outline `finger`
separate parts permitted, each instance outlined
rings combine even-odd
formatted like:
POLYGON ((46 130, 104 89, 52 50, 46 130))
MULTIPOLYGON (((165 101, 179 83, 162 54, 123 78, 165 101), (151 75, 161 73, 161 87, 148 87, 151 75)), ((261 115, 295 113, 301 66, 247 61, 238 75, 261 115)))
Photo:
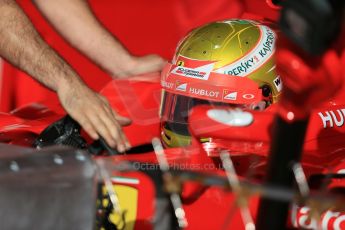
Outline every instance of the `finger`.
POLYGON ((119 137, 117 136, 113 137, 111 133, 109 131, 112 127, 107 126, 102 120, 102 116, 103 118, 105 116, 104 111, 97 114, 90 113, 88 114, 87 115, 94 128, 96 129, 97 133, 105 139, 109 146, 114 147, 112 148, 116 147, 119 137))
POLYGON ((117 122, 122 126, 126 126, 131 124, 132 120, 130 118, 119 115, 116 111, 113 110, 107 101, 106 102, 104 106, 104 107, 108 113, 112 115, 114 119, 116 119, 117 122))
POLYGON ((93 126, 91 122, 87 117, 83 116, 84 117, 77 116, 75 117, 71 115, 73 119, 77 121, 79 124, 91 138, 95 140, 99 139, 99 135, 98 135, 96 130, 94 126, 93 126))
POLYGON ((114 111, 112 111, 115 118, 118 122, 118 123, 120 126, 119 128, 121 129, 121 133, 123 141, 127 150, 131 148, 131 146, 128 139, 127 138, 124 132, 123 131, 121 126, 127 126, 131 124, 132 123, 131 119, 130 119, 126 117, 124 117, 118 114, 114 111))
POLYGON ((130 125, 132 121, 128 118, 120 115, 114 110, 110 107, 108 107, 107 110, 116 121, 116 124, 118 124, 118 129, 119 135, 120 135, 122 140, 125 145, 125 147, 127 150, 131 147, 129 142, 121 127, 121 126, 125 126, 130 125))
POLYGON ((97 133, 96 129, 92 126, 91 122, 88 122, 83 125, 81 125, 84 130, 92 139, 97 140, 99 139, 99 135, 97 133))
POLYGON ((100 117, 100 118, 107 128, 111 135, 116 141, 118 150, 119 152, 123 152, 126 150, 128 141, 125 135, 124 134, 122 129, 120 125, 113 114, 114 113, 107 113, 100 117))
POLYGON ((115 117, 117 121, 118 121, 121 126, 127 126, 131 124, 132 122, 132 120, 130 118, 122 116, 118 114, 116 114, 115 117))
POLYGON ((129 142, 122 129, 121 126, 125 126, 130 124, 131 120, 116 113, 111 107, 109 103, 105 97, 101 96, 100 97, 104 103, 103 107, 108 114, 109 117, 103 116, 103 121, 107 126, 108 127, 114 127, 109 129, 113 137, 115 138, 120 137, 116 140, 119 140, 122 145, 123 146, 120 145, 117 147, 124 151, 125 150, 130 148, 130 146, 129 142), (116 127, 112 126, 115 125, 116 127))
POLYGON ((124 125, 122 126, 128 125, 132 122, 131 121, 129 118, 121 116, 122 115, 117 114, 117 113, 111 106, 106 98, 102 96, 100 96, 100 97, 103 102, 103 107, 104 109, 109 115, 110 116, 118 122, 115 123, 120 123, 120 125, 124 125))
POLYGON ((104 113, 103 114, 100 118, 107 128, 111 135, 114 140, 116 140, 117 148, 119 152, 123 152, 127 149, 129 144, 127 139, 123 132, 123 131, 119 123, 115 117, 115 111, 114 111, 110 108, 108 103, 105 103, 103 109, 104 109, 104 113))

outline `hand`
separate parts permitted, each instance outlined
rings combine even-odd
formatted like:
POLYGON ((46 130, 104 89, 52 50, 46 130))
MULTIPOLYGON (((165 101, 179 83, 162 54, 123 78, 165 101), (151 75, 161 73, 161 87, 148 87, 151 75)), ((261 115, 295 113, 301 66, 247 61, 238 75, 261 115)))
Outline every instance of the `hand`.
POLYGON ((118 115, 110 106, 107 100, 102 96, 89 89, 85 84, 80 81, 76 83, 64 84, 60 86, 57 92, 62 105, 68 114, 79 123, 86 132, 95 140, 102 136, 111 147, 117 147, 118 152, 123 152, 130 147, 130 145, 120 126, 125 126, 130 124, 131 120, 125 117, 118 115))
POLYGON ((115 68, 115 69, 112 73, 115 79, 116 78, 125 78, 147 73, 160 72, 164 66, 166 62, 164 59, 157 55, 151 54, 152 55, 148 55, 140 57, 131 56, 129 62, 122 66, 121 71, 120 68, 115 68))

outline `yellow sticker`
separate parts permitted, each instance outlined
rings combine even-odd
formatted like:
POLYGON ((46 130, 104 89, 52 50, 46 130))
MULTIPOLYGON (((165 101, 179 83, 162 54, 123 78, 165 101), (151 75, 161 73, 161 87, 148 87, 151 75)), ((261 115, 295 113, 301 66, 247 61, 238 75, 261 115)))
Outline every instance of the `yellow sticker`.
POLYGON ((182 61, 178 61, 177 66, 184 66, 184 62, 182 61))
MULTIPOLYGON (((116 225, 117 229, 126 230, 133 230, 134 228, 137 215, 138 195, 138 190, 132 187, 123 185, 112 185, 118 197, 121 210, 121 213, 117 213, 114 209, 109 216, 110 222, 116 225)), ((103 207, 107 207, 109 199, 103 199, 102 203, 103 207)), ((107 194, 107 190, 103 185, 102 191, 104 196, 108 195, 107 194)))

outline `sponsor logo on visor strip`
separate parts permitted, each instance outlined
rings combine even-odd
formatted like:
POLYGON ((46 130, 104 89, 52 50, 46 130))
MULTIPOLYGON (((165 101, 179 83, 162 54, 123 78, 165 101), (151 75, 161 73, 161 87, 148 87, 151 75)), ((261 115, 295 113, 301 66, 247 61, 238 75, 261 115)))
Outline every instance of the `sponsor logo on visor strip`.
POLYGON ((179 92, 184 92, 189 94, 194 95, 212 98, 223 98, 223 100, 226 100, 237 101, 238 97, 240 97, 247 100, 251 100, 255 98, 255 94, 245 93, 241 93, 227 89, 223 89, 223 95, 220 95, 222 91, 192 87, 192 86, 188 87, 188 83, 182 83, 178 80, 177 79, 176 84, 162 80, 161 83, 162 86, 167 89, 175 89, 176 92, 181 91, 179 92), (173 87, 175 84, 175 88, 173 87))
POLYGON ((237 96, 238 92, 235 92, 227 93, 227 91, 224 91, 225 94, 223 98, 229 100, 235 100, 233 101, 237 100, 237 96))
POLYGON ((254 99, 255 96, 252 94, 244 94, 242 97, 245 99, 251 100, 249 99, 254 99))
POLYGON ((220 93, 217 91, 207 90, 194 88, 192 87, 189 88, 189 93, 196 95, 209 97, 214 98, 218 98, 218 97, 220 93))
MULTIPOLYGON (((236 101, 238 97, 238 95, 239 93, 235 91, 224 90, 223 93, 223 99, 228 100, 236 101)), ((242 97, 244 99, 251 100, 255 98, 254 94, 243 94, 242 97)))
POLYGON ((173 89, 174 85, 172 82, 168 82, 163 80, 161 80, 161 86, 164 88, 173 89))
POLYGON ((186 92, 187 88, 187 83, 181 83, 183 84, 176 82, 176 89, 177 91, 181 91, 186 92))
POLYGON ((175 67, 171 72, 171 73, 182 76, 190 78, 198 79, 203 80, 208 80, 210 74, 213 69, 214 65, 214 63, 212 63, 196 68, 188 68, 180 66, 175 67))
POLYGON ((275 48, 275 34, 272 30, 265 26, 258 26, 262 34, 261 38, 256 47, 249 53, 240 59, 229 65, 223 67, 214 71, 214 72, 231 75, 244 77, 256 70, 269 59, 274 52, 275 48))

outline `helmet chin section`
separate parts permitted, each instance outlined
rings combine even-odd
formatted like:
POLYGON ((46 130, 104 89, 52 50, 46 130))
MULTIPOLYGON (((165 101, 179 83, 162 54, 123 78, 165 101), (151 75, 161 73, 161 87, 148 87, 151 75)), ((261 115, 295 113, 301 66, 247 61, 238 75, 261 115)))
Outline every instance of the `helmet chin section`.
POLYGON ((189 135, 185 135, 179 134, 176 132, 174 132, 165 127, 162 128, 161 136, 164 147, 169 148, 180 147, 190 145, 191 141, 191 137, 189 135))

